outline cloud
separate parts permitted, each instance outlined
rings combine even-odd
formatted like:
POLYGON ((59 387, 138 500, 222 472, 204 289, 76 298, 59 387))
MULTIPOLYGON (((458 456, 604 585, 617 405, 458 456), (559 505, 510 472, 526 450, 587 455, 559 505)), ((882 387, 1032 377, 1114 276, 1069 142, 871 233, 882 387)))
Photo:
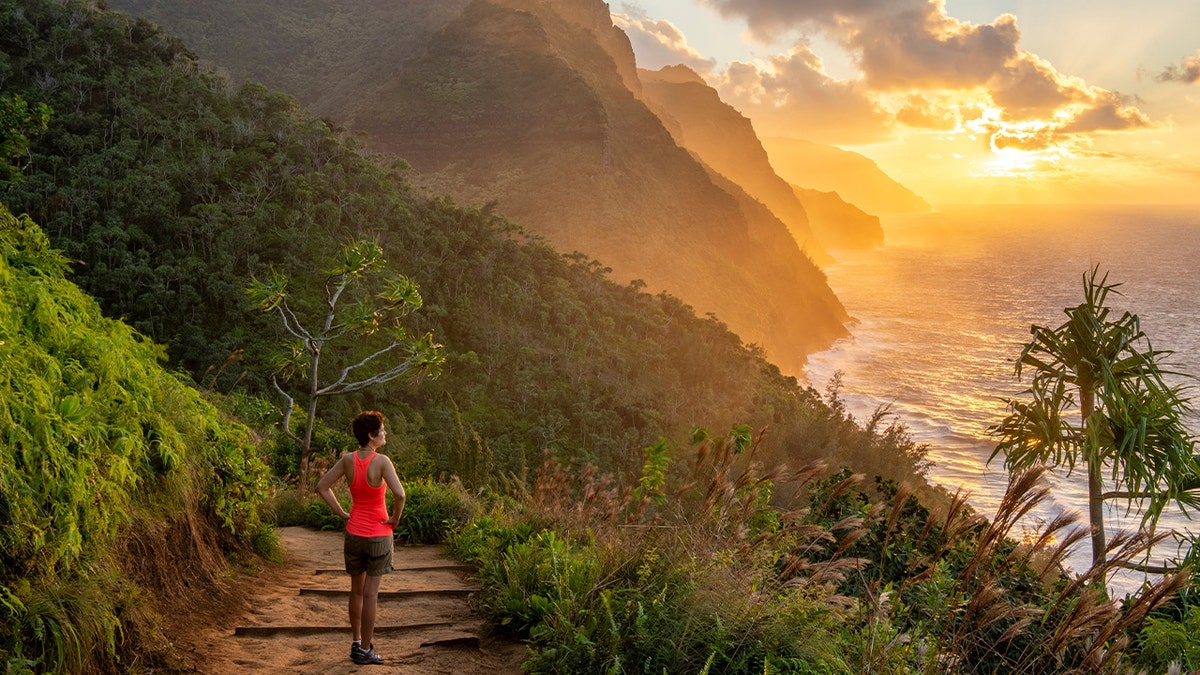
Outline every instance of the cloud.
POLYGON ((928 0, 699 0, 704 4, 714 7, 725 17, 740 17, 745 19, 750 30, 765 41, 771 41, 803 24, 830 26, 869 19, 877 16, 912 11, 919 11, 928 4, 928 0))
POLYGON ((622 14, 612 13, 613 23, 627 34, 638 58, 638 67, 647 69, 656 70, 665 66, 683 64, 702 74, 711 73, 715 66, 715 60, 704 57, 687 43, 686 36, 674 24, 666 20, 653 20, 640 15, 640 11, 622 14))
POLYGON ((1102 132, 1130 130, 1153 127, 1152 122, 1126 98, 1115 93, 1100 89, 1092 89, 1085 92, 1072 92, 1078 96, 1087 98, 1060 109, 1051 117, 1018 121, 1002 120, 994 112, 966 122, 965 127, 986 139, 992 150, 1016 149, 1028 152, 1060 152, 1068 155, 1098 157, 1103 156, 1089 148, 1096 134, 1102 132))
POLYGON ((896 121, 911 127, 941 131, 951 131, 962 126, 963 117, 976 118, 983 113, 979 107, 965 107, 947 103, 923 94, 915 93, 904 97, 895 113, 896 121))
POLYGON ((880 139, 888 133, 890 117, 876 105, 859 82, 833 79, 826 74, 821 60, 805 43, 798 43, 790 53, 773 57, 765 64, 734 62, 723 72, 711 75, 709 80, 724 100, 752 119, 760 135, 800 135, 808 137, 820 137, 834 143, 861 143, 880 139))
POLYGON ((1092 101, 1076 113, 1060 130, 1064 133, 1089 133, 1099 131, 1117 131, 1153 127, 1148 117, 1118 94, 1102 90, 1097 90, 1092 101))
POLYGON ((991 146, 994 150, 1001 150, 1013 148, 1026 151, 1035 151, 1060 146, 1064 140, 1061 134, 1055 129, 1048 127, 1023 129, 1013 127, 1009 128, 998 128, 994 130, 989 139, 991 146))
MULTIPOLYGON (((895 121, 915 127, 945 131, 953 121, 961 127, 975 119, 994 131, 1009 130, 996 141, 1011 148, 1058 142, 1068 134, 1137 129, 1153 125, 1133 103, 1118 95, 1057 71, 1049 62, 1019 47, 1021 36, 1015 16, 1005 13, 989 23, 975 24, 947 16, 944 0, 699 0, 728 17, 742 18, 755 36, 765 41, 818 28, 845 48, 861 72, 861 79, 850 82, 822 79, 817 57, 793 52, 786 63, 772 58, 770 72, 761 76, 763 98, 809 109, 834 99, 844 111, 852 100, 860 101, 859 113, 869 110, 876 116, 885 108, 895 121), (808 66, 809 77, 799 77, 800 65, 808 66)), ((1159 79, 1200 81, 1200 51, 1177 66, 1169 67, 1159 79)), ((853 122, 869 119, 871 115, 859 115, 853 122)))
POLYGON ((993 101, 1015 119, 1029 119, 1050 115, 1060 108, 1071 103, 1090 101, 1091 97, 1085 84, 1077 78, 1069 78, 1058 73, 1045 61, 1033 54, 1024 52, 1019 54, 1007 65, 994 74, 988 83, 988 90, 993 101))
POLYGON ((964 23, 944 15, 940 6, 926 4, 921 11, 907 11, 891 15, 874 16, 862 22, 841 26, 840 38, 847 48, 859 55, 859 64, 869 85, 878 90, 898 90, 918 88, 938 88, 967 89, 985 84, 1017 56, 1020 33, 1013 15, 1003 15, 992 24, 976 25, 964 23))
POLYGON ((1200 83, 1200 49, 1193 54, 1184 58, 1181 64, 1170 64, 1155 78, 1161 82, 1178 82, 1188 84, 1200 83))

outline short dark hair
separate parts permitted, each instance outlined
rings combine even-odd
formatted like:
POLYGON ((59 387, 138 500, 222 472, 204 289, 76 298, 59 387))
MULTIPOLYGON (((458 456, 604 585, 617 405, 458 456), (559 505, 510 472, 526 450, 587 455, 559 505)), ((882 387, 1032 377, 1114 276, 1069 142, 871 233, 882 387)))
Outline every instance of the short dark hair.
POLYGON ((376 435, 382 427, 386 420, 383 414, 377 411, 365 411, 358 414, 353 420, 351 425, 354 436, 361 446, 366 446, 372 436, 376 435))

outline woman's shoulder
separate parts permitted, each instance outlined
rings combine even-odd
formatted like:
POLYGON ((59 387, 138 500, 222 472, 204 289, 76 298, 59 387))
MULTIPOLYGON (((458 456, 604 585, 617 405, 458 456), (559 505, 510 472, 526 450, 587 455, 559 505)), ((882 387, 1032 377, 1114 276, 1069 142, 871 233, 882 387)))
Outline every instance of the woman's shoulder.
POLYGON ((392 463, 389 457, 377 451, 371 458, 371 466, 382 466, 389 465, 392 463))

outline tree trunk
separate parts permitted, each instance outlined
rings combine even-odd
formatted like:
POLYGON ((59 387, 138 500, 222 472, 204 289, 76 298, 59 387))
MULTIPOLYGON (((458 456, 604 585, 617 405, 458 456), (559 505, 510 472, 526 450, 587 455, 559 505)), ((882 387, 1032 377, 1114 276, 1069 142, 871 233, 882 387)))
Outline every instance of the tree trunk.
POLYGON ((309 398, 304 436, 301 448, 300 479, 300 494, 307 494, 309 490, 309 467, 311 456, 311 446, 316 414, 319 385, 318 378, 318 371, 320 351, 319 347, 310 346, 311 357, 309 398))
POLYGON ((1084 423, 1085 437, 1084 441, 1087 449, 1086 459, 1088 475, 1089 513, 1092 547, 1093 566, 1103 563, 1105 559, 1106 537, 1105 533, 1103 504, 1102 462, 1099 457, 1098 448, 1092 446, 1091 441, 1092 435, 1089 431, 1091 427, 1091 417, 1095 410, 1094 401, 1094 392, 1090 384, 1080 384, 1081 410, 1084 423))

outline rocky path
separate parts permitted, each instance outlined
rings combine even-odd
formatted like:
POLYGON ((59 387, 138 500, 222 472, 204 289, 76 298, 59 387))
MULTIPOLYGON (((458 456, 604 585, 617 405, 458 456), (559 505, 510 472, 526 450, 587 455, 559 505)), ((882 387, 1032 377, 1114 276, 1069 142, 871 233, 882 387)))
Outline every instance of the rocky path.
MULTIPOLYGON (((443 547, 431 546, 396 547, 393 572, 383 578, 375 636, 376 651, 387 660, 383 666, 357 666, 349 659, 350 633, 347 615, 349 580, 342 568, 342 534, 292 527, 279 530, 287 564, 237 584, 241 606, 211 626, 197 626, 178 645, 190 654, 199 672, 212 673, 391 673, 471 675, 477 673, 519 673, 526 649, 518 643, 482 638, 482 619, 472 608, 471 597, 475 587, 469 569, 446 557, 443 547)), ((175 635, 188 631, 186 623, 176 622, 175 635)))

